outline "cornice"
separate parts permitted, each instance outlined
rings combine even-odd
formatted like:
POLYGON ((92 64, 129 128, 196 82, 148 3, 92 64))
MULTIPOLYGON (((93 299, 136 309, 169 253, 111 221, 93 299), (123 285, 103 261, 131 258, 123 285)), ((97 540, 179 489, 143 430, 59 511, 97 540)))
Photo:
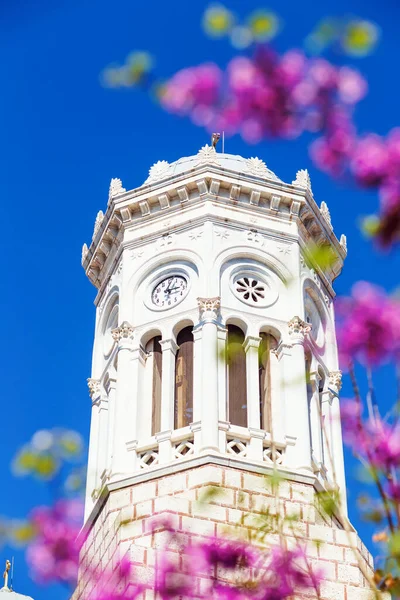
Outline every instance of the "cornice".
MULTIPOLYGON (((346 252, 334 234, 327 215, 329 211, 325 204, 321 210, 315 202, 310 189, 271 180, 264 180, 256 176, 233 173, 214 165, 202 165, 192 170, 190 175, 184 173, 153 185, 144 185, 137 189, 110 196, 108 207, 103 217, 97 218, 96 230, 89 248, 84 247, 82 264, 91 282, 97 287, 102 287, 110 272, 109 268, 113 263, 123 241, 125 230, 133 231, 147 222, 155 222, 177 214, 182 215, 185 211, 201 204, 210 203, 214 206, 229 206, 232 211, 242 215, 246 213, 255 215, 266 224, 270 220, 274 221, 295 222, 304 240, 312 240, 319 245, 329 244, 337 256, 337 266, 335 276, 340 272, 346 252)), ((261 222, 256 229, 263 229, 261 222)))

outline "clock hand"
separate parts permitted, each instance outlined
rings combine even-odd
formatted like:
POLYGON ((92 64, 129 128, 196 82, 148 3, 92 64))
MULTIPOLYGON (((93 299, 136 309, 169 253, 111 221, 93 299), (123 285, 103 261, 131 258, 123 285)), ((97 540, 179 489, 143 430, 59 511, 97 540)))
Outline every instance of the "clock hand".
POLYGON ((172 289, 170 287, 173 283, 175 278, 173 278, 171 282, 169 284, 166 289, 166 292, 168 292, 172 289))

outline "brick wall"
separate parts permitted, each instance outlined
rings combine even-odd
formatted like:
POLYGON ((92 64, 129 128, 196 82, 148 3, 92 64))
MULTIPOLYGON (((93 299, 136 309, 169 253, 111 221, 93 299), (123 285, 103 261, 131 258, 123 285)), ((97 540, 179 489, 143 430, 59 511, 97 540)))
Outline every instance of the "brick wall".
MULTIPOLYGON (((369 573, 372 568, 372 558, 356 534, 345 532, 336 520, 322 515, 314 506, 314 489, 312 485, 286 480, 280 482, 277 500, 268 481, 263 475, 210 464, 163 476, 153 480, 123 487, 110 493, 89 532, 81 553, 81 564, 78 585, 72 600, 87 600, 101 572, 116 566, 120 558, 128 552, 135 567, 135 575, 143 584, 153 580, 157 550, 163 548, 169 533, 161 526, 154 529, 154 519, 168 516, 183 542, 190 542, 204 536, 219 535, 248 540, 265 547, 278 541, 278 534, 269 534, 261 539, 259 535, 262 514, 267 506, 272 513, 296 517, 292 526, 289 521, 283 525, 288 544, 295 543, 295 534, 304 540, 311 563, 323 567, 326 576, 321 588, 321 600, 371 600, 375 597, 369 590, 355 554, 369 573), (205 493, 214 485, 219 491, 204 501, 205 493)), ((167 550, 170 558, 185 570, 185 557, 180 551, 179 545, 175 544, 167 550)), ((206 593, 206 580, 199 578, 195 583, 198 596, 206 593)), ((149 590, 148 597, 153 597, 149 590)))

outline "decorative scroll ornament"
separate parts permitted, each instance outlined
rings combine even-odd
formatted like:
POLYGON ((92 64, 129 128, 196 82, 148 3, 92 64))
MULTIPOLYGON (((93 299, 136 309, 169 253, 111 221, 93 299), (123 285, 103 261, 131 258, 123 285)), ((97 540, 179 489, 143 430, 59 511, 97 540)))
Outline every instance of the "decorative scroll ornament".
POLYGON ((155 182, 167 176, 171 165, 167 161, 163 160, 164 161, 157 161, 149 170, 149 176, 146 180, 145 183, 155 182))
POLYGON ((120 326, 116 328, 111 331, 112 336, 115 341, 118 342, 125 339, 126 340, 131 340, 133 339, 134 329, 127 321, 124 321, 120 326))
POLYGON ((95 222, 94 229, 93 233, 92 240, 96 237, 96 235, 99 230, 104 219, 104 215, 103 211, 100 210, 97 214, 95 222))
POLYGON ((347 253, 347 238, 345 234, 342 234, 340 238, 340 244, 344 251, 347 253))
POLYGON ((218 316, 218 312, 220 308, 221 301, 220 297, 206 298, 201 298, 197 298, 200 315, 200 320, 205 320, 203 319, 210 318, 214 319, 218 316))
POLYGON ((265 163, 265 162, 257 157, 251 157, 245 161, 246 163, 246 169, 249 173, 258 177, 267 177, 270 173, 270 172, 265 163))
POLYGON ((109 201, 115 196, 126 191, 126 190, 127 189, 123 188, 121 179, 117 178, 112 178, 110 183, 109 190, 109 201))
POLYGON ((325 220, 328 224, 331 229, 332 229, 332 226, 330 212, 326 202, 322 201, 320 207, 320 211, 325 220))
POLYGON ((87 380, 89 391, 90 397, 93 399, 100 395, 101 386, 100 385, 100 381, 96 379, 92 378, 88 378, 87 380))
POLYGON ((303 170, 299 170, 296 174, 296 179, 291 184, 296 185, 307 189, 311 192, 312 192, 311 183, 310 177, 307 169, 301 169, 303 170))
POLYGON ((329 374, 329 384, 339 392, 342 386, 342 372, 339 370, 335 371, 331 371, 329 374))
POLYGON ((311 325, 305 322, 297 316, 294 316, 288 323, 289 334, 292 336, 303 336, 311 331, 312 328, 311 325))
POLYGON ((86 243, 84 243, 82 247, 81 264, 83 265, 84 262, 88 253, 88 247, 86 243))
POLYGON ((202 147, 199 151, 197 155, 197 159, 199 163, 218 163, 217 154, 215 148, 206 144, 206 145, 202 147))

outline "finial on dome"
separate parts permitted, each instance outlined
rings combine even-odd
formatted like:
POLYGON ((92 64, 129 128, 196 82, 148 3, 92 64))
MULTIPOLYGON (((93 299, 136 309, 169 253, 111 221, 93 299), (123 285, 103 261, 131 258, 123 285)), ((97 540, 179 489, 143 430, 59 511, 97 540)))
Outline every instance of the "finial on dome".
POLYGON ((86 243, 84 243, 82 247, 81 264, 83 265, 84 262, 88 253, 88 247, 86 243))
POLYGON ((95 222, 94 229, 93 233, 92 240, 94 239, 98 231, 99 230, 104 219, 104 215, 103 211, 100 210, 97 214, 95 222))
POLYGON ((110 183, 109 190, 109 200, 110 202, 111 198, 117 195, 126 191, 126 190, 127 189, 123 188, 121 179, 117 178, 112 178, 110 183))
POLYGON ((332 226, 330 212, 326 202, 324 201, 322 201, 320 207, 320 211, 322 215, 332 230, 332 226))
POLYGON ((216 148, 216 146, 219 140, 220 140, 221 134, 217 132, 213 132, 215 133, 212 133, 211 141, 213 149, 214 148, 216 148))
POLYGON ((11 568, 11 562, 8 560, 6 560, 5 569, 4 574, 3 572, 4 585, 2 589, 3 590, 10 591, 10 589, 8 585, 8 574, 11 568))
POLYGON ((311 193, 312 191, 311 186, 311 182, 309 174, 307 169, 300 169, 296 174, 296 179, 291 184, 295 185, 308 189, 311 193))

